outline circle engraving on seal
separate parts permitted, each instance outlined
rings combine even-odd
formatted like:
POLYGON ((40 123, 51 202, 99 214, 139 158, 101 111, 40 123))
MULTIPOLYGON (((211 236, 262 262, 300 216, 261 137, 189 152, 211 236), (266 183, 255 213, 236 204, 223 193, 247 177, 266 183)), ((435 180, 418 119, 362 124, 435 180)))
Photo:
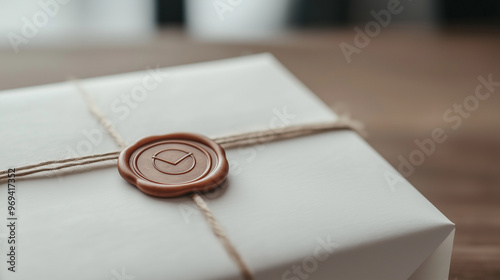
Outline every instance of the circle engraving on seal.
POLYGON ((222 183, 227 175, 229 167, 223 148, 208 138, 200 135, 185 133, 179 133, 160 136, 148 137, 125 149, 120 155, 118 163, 119 172, 127 181, 135 185, 144 192, 158 197, 173 197, 195 191, 209 191, 222 183))

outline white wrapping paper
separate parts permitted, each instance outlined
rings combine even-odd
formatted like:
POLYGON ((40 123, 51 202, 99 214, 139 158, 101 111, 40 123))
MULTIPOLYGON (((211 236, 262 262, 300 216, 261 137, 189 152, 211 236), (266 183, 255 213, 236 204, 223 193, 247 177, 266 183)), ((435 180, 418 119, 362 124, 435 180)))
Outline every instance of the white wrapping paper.
MULTIPOLYGON (((353 131, 325 133, 241 148, 226 150, 231 171, 221 191, 206 197, 207 202, 257 279, 432 280, 447 280, 455 226, 405 180, 353 131)), ((8 271, 9 229, 5 226, 0 227, 0 279, 241 279, 237 267, 228 256, 189 197, 162 199, 147 196, 121 178, 114 166, 71 174, 54 173, 16 182, 17 215, 15 272, 8 271)), ((336 116, 270 55, 264 54, 199 64, 159 69, 154 66, 142 72, 90 79, 81 82, 126 141, 131 144, 143 137, 181 131, 217 136, 295 124, 334 120, 336 116)), ((119 148, 88 111, 85 103, 73 84, 69 82, 0 92, 0 169, 5 169, 47 160, 114 151, 119 148)), ((0 185, 0 219, 7 224, 7 183, 0 185)))

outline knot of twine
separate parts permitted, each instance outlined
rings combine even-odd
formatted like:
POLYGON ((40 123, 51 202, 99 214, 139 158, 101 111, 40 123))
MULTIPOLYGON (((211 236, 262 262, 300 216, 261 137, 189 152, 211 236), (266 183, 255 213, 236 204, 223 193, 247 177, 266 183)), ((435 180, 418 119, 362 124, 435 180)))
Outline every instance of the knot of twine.
MULTIPOLYGON (((315 123, 290 126, 274 129, 270 129, 211 138, 217 143, 226 148, 238 147, 280 140, 319 133, 323 132, 341 130, 353 130, 362 135, 366 135, 363 124, 344 115, 334 122, 315 123)), ((52 160, 16 168, 16 179, 39 173, 68 169, 75 167, 91 165, 96 163, 117 160, 121 151, 111 152, 86 156, 57 160, 52 160)), ((222 227, 215 217, 205 201, 199 193, 193 193, 191 197, 207 221, 213 233, 219 240, 230 257, 235 262, 239 269, 242 277, 246 280, 252 280, 253 276, 250 270, 234 246, 230 241, 222 227)), ((77 90, 82 94, 90 112, 121 149, 127 148, 127 143, 115 128, 112 123, 100 110, 96 103, 88 92, 83 88, 78 80, 71 79, 77 90)), ((8 179, 8 171, 0 171, 0 183, 8 179)))

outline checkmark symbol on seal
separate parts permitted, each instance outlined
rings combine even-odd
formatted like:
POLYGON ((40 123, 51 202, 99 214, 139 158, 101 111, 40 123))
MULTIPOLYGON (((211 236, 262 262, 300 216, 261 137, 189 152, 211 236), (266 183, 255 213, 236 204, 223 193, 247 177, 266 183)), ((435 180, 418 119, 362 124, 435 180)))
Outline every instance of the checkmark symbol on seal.
POLYGON ((196 165, 196 160, 195 155, 191 152, 186 151, 181 149, 172 148, 159 151, 151 157, 153 166, 156 170, 162 173, 170 175, 178 175, 185 174, 193 170, 196 165), (190 161, 186 160, 189 158, 193 159, 190 161))
POLYGON ((160 158, 155 155, 152 157, 154 161, 155 160, 159 160, 166 163, 173 165, 177 165, 178 164, 188 157, 192 156, 194 154, 190 152, 191 153, 188 153, 179 159, 175 162, 171 162, 167 160, 163 159, 160 158))

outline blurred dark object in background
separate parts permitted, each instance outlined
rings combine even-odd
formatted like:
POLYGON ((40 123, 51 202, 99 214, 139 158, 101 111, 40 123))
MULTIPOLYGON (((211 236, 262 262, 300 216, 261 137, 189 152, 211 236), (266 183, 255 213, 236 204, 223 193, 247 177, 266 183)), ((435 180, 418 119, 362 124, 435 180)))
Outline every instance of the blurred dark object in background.
POLYGON ((349 0, 313 0, 305 1, 302 0, 298 1, 293 20, 294 25, 301 26, 338 26, 347 25, 349 22, 348 10, 349 12, 349 0))
MULTIPOLYGON (((412 12, 407 12, 399 17, 398 21, 421 22, 427 22, 432 23, 436 21, 441 25, 452 25, 456 24, 465 25, 500 25, 500 1, 496 0, 487 0, 465 1, 441 0, 436 1, 430 0, 411 1, 405 0, 400 0, 401 4, 406 6, 412 12)), ((350 24, 368 19, 370 15, 370 10, 375 10, 380 9, 386 6, 389 0, 291 0, 289 1, 297 1, 292 23, 296 26, 341 26, 350 24)), ((156 15, 158 25, 184 24, 185 20, 185 15, 184 0, 156 0, 156 15)))
POLYGON ((453 24, 480 25, 493 25, 500 26, 500 1, 496 0, 487 0, 465 1, 441 0, 440 1, 439 11, 441 22, 446 25, 453 24))
POLYGON ((175 24, 180 24, 184 23, 185 19, 184 6, 184 0, 155 0, 156 16, 157 23, 160 25, 175 24))

